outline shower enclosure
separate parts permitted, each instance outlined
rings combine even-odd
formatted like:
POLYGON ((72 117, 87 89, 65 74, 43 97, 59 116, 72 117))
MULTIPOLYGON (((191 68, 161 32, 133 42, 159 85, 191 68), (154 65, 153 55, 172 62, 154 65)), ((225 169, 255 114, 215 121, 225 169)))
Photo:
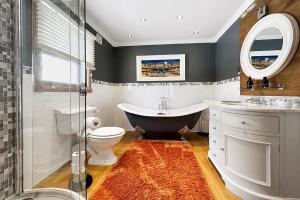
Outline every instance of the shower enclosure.
POLYGON ((86 181, 85 158, 86 154, 85 121, 86 70, 85 53, 85 0, 16 0, 16 17, 16 63, 15 67, 17 80, 16 85, 17 140, 16 171, 17 178, 16 185, 16 199, 86 199, 86 181))

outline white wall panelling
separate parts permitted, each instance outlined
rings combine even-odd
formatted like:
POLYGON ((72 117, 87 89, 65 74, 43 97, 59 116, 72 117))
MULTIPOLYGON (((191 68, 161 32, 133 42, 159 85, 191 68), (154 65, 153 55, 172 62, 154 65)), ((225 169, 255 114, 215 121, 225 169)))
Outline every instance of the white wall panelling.
MULTIPOLYGON (((93 92, 87 95, 87 104, 93 106, 98 106, 100 111, 99 116, 102 120, 104 126, 119 126, 127 130, 133 130, 124 112, 117 108, 117 103, 129 103, 148 108, 158 108, 158 104, 160 103, 160 97, 168 97, 168 106, 171 108, 175 108, 187 106, 195 104, 205 100, 211 100, 224 98, 226 100, 235 100, 239 99, 239 83, 238 79, 233 81, 228 81, 216 84, 193 83, 173 84, 136 84, 105 84, 93 83, 93 92)), ((198 122, 193 131, 201 131, 208 132, 208 114, 206 113, 202 116, 203 120, 198 122)))
POLYGON ((24 91, 23 102, 24 107, 23 114, 23 123, 24 127, 23 131, 24 139, 24 188, 27 189, 31 188, 45 178, 58 169, 71 159, 72 138, 67 135, 61 135, 57 134, 57 130, 56 121, 54 113, 54 109, 71 106, 71 104, 76 105, 78 104, 78 94, 73 94, 62 92, 33 92, 32 75, 24 74, 23 77, 23 87, 24 91))
POLYGON ((216 84, 214 89, 215 91, 215 100, 232 100, 230 101, 240 100, 240 82, 238 81, 230 81, 232 82, 228 82, 220 84, 216 84))
POLYGON ((32 155, 33 151, 33 146, 32 139, 33 141, 32 130, 32 99, 32 76, 30 75, 24 74, 23 77, 23 93, 27 95, 23 95, 23 105, 27 105, 23 107, 23 150, 24 160, 23 158, 24 164, 23 162, 24 168, 24 180, 24 189, 31 189, 33 184, 32 182, 33 178, 32 172, 33 170, 32 155))

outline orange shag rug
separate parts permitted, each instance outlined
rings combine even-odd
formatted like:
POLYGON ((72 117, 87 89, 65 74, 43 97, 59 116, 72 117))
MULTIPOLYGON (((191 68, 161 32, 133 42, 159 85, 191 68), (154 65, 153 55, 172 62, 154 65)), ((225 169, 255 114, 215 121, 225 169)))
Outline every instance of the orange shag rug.
POLYGON ((213 195, 209 187, 194 155, 191 144, 187 142, 151 141, 140 140, 142 141, 133 141, 117 164, 113 168, 104 181, 90 199, 93 200, 214 200, 213 195))

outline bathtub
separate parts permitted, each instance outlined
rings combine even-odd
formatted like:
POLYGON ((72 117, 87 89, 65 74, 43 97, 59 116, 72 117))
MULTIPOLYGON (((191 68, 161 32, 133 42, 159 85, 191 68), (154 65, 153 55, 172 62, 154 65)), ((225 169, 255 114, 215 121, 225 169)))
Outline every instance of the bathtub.
POLYGON ((124 111, 130 123, 136 130, 136 131, 140 133, 142 138, 146 133, 178 133, 178 132, 182 134, 182 139, 184 139, 184 133, 193 128, 197 122, 200 116, 202 111, 208 108, 208 106, 206 103, 202 103, 184 107, 165 110, 151 109, 138 106, 126 103, 122 103, 117 105, 120 110, 124 111))

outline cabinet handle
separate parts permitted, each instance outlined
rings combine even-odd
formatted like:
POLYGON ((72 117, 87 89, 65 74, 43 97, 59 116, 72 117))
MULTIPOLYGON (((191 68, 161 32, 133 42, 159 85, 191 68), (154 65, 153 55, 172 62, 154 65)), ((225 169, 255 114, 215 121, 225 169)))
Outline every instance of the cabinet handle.
POLYGON ((225 149, 224 148, 220 148, 221 151, 225 151, 225 149))
POLYGON ((242 121, 241 124, 245 125, 247 123, 244 121, 242 121))

